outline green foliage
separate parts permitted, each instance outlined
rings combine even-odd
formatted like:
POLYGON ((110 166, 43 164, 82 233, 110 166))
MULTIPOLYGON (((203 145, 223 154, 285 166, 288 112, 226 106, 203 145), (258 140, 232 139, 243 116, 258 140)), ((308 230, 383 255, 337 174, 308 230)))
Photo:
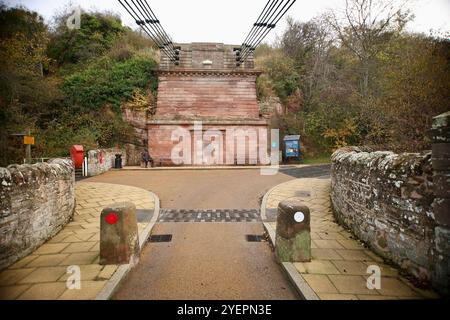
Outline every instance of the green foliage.
POLYGON ((322 134, 324 138, 330 139, 332 144, 333 149, 337 149, 351 145, 354 145, 358 140, 358 136, 357 127, 353 119, 346 118, 343 122, 339 123, 339 128, 335 129, 336 128, 329 128, 322 134))
POLYGON ((263 100, 269 97, 276 96, 278 96, 277 95, 274 90, 271 79, 270 78, 267 74, 262 74, 257 78, 256 85, 257 94, 258 100, 262 101, 263 100))
POLYGON ((133 91, 132 98, 123 106, 126 108, 132 110, 146 110, 152 102, 153 95, 152 93, 138 88, 133 91))
POLYGON ((23 34, 28 37, 32 37, 36 33, 41 33, 46 32, 47 28, 42 17, 38 13, 29 11, 25 9, 20 7, 16 8, 8 8, 0 2, 0 37, 3 39, 7 38, 11 38, 18 34, 23 34))
POLYGON ((134 57, 123 62, 118 62, 112 61, 108 58, 101 59, 87 68, 67 77, 63 82, 62 89, 67 96, 69 103, 82 106, 89 109, 97 110, 106 104, 110 104, 117 112, 122 103, 131 99, 135 88, 140 88, 144 89, 148 86, 154 89, 157 85, 155 76, 153 71, 156 65, 155 61, 149 59, 144 57, 134 57))
POLYGON ((298 87, 298 81, 299 77, 297 73, 295 72, 294 63, 290 58, 279 55, 274 55, 274 57, 268 61, 265 66, 265 70, 269 78, 272 79, 272 85, 275 92, 282 102, 286 102, 288 97, 295 92, 298 87))
POLYGON ((0 60, 2 64, 0 71, 0 164, 6 164, 11 159, 23 159, 23 145, 20 137, 11 136, 11 134, 21 133, 34 126, 36 115, 40 113, 42 108, 51 108, 54 100, 60 98, 54 87, 53 79, 43 79, 42 74, 42 67, 46 60, 45 49, 48 42, 47 29, 42 17, 35 13, 19 8, 7 8, 0 5, 0 60))
POLYGON ((128 143, 136 143, 136 138, 134 135, 134 129, 119 116, 106 106, 101 111, 95 111, 85 112, 77 114, 73 108, 65 107, 51 121, 46 121, 40 126, 36 128, 35 135, 38 137, 34 151, 36 155, 42 155, 46 157, 68 156, 70 146, 76 144, 80 144, 84 146, 86 150, 93 149, 100 147, 108 147, 119 146, 128 143))
POLYGON ((48 56, 56 61, 60 65, 67 63, 79 63, 104 54, 113 44, 117 37, 125 32, 125 28, 123 27, 119 18, 110 14, 92 13, 82 13, 81 18, 81 29, 69 30, 65 23, 69 14, 66 13, 57 18, 58 24, 56 31, 51 40, 51 43, 48 49, 48 56))

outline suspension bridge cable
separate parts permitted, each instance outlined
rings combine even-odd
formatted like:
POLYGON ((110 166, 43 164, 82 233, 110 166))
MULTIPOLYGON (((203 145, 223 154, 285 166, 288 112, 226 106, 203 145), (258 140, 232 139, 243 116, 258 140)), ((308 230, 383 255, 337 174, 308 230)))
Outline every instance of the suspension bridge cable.
MULTIPOLYGON (((129 3, 125 0, 118 0, 120 4, 124 7, 130 16, 135 20, 136 24, 140 26, 143 31, 158 45, 159 49, 165 53, 172 61, 176 61, 178 59, 177 58, 174 52, 167 48, 166 47, 162 41, 164 40, 160 38, 153 33, 151 29, 146 26, 145 16, 144 14, 144 19, 143 21, 139 15, 129 3), (123 1, 124 3, 121 2, 123 1)), ((139 9, 138 11, 142 14, 142 13, 139 9)))
POLYGON ((259 25, 263 19, 261 19, 261 18, 265 12, 266 9, 273 0, 268 0, 263 10, 260 14, 253 26, 249 32, 243 43, 244 46, 245 44, 249 38, 256 28, 260 27, 259 25))
MULTIPOLYGON (((273 24, 273 22, 276 18, 273 18, 275 14, 275 17, 277 17, 281 11, 282 9, 280 11, 280 6, 282 5, 284 0, 282 0, 275 9, 270 16, 268 16, 266 21, 264 24, 265 28, 262 28, 258 33, 254 35, 244 53, 243 55, 241 52, 241 57, 248 56, 249 53, 254 50, 255 46, 255 43, 260 39, 261 35, 266 34, 268 30, 270 30, 275 27, 273 24)), ((287 3, 288 4, 291 0, 286 0, 285 7, 287 3)))
POLYGON ((251 47, 244 53, 246 54, 241 54, 240 58, 240 62, 246 61, 245 60, 250 54, 252 52, 256 49, 271 30, 275 28, 278 23, 292 6, 297 1, 295 0, 288 0, 285 4, 281 9, 269 23, 266 30, 258 37, 254 39, 255 40, 251 43, 251 47))
MULTIPOLYGON (((255 34, 259 34, 266 26, 267 28, 267 17, 272 14, 275 7, 279 0, 274 0, 269 7, 267 11, 263 16, 259 24, 259 28, 256 28, 253 32, 249 38, 244 44, 244 45, 241 49, 240 56, 241 56, 251 47, 249 43, 251 43, 253 38, 254 38, 255 34)), ((283 0, 281 0, 282 3, 283 0)))
POLYGON ((145 2, 141 0, 137 0, 140 4, 148 19, 146 19, 146 22, 150 24, 158 35, 165 43, 167 45, 169 45, 169 40, 161 31, 158 27, 156 23, 157 20, 151 14, 148 10, 149 9, 145 6, 145 2))
MULTIPOLYGON (((287 12, 293 5, 296 1, 297 0, 293 0, 292 2, 279 17, 273 24, 274 28, 275 27, 287 12)), ((259 40, 260 41, 256 43, 255 47, 256 47, 261 43, 265 36, 263 38, 259 40)), ((268 32, 267 33, 271 31, 272 30, 268 30, 268 32)))
POLYGON ((175 54, 170 49, 166 48, 167 44, 164 42, 164 38, 160 39, 156 31, 153 27, 151 23, 148 24, 150 24, 150 28, 146 25, 147 21, 149 21, 148 17, 141 11, 142 8, 135 4, 133 0, 131 0, 131 1, 136 8, 143 17, 143 19, 141 19, 139 15, 132 9, 130 4, 129 4, 124 0, 138 17, 141 23, 137 23, 142 26, 146 26, 149 31, 153 34, 155 33, 157 35, 152 37, 154 41, 158 43, 160 49, 164 49, 164 51, 169 52, 171 57, 175 60, 175 54), (151 27, 153 31, 150 30, 151 27))
POLYGON ((145 22, 149 24, 157 35, 160 37, 166 50, 171 52, 171 56, 176 62, 179 58, 175 48, 172 40, 160 23, 159 19, 157 18, 155 14, 146 0, 138 0, 138 5, 131 0, 135 6, 139 6, 146 15, 144 15, 146 19, 145 22))
POLYGON ((289 2, 284 6, 280 12, 274 19, 271 23, 271 24, 273 27, 266 30, 265 34, 262 35, 259 40, 257 40, 255 44, 254 43, 253 48, 255 48, 260 45, 260 44, 270 31, 274 28, 296 1, 297 0, 293 0, 290 4, 285 10, 285 8, 289 3, 289 2), (281 16, 280 14, 281 12, 281 16), (278 20, 277 18, 278 16, 278 20))
MULTIPOLYGON (((263 27, 258 30, 251 38, 248 42, 249 42, 245 48, 244 48, 243 52, 245 53, 241 52, 241 56, 242 56, 248 51, 252 49, 252 45, 255 39, 256 39, 269 28, 271 27, 269 21, 272 19, 273 15, 277 13, 284 0, 282 0, 278 3, 279 0, 276 0, 272 9, 276 6, 276 8, 267 13, 263 21, 267 21, 262 24, 263 27), (275 5, 279 4, 278 5, 278 6, 275 5)), ((291 0, 286 0, 289 1, 291 0)))
MULTIPOLYGON (((145 21, 155 33, 163 43, 164 46, 168 46, 170 43, 170 41, 162 34, 161 33, 158 28, 155 27, 154 24, 156 20, 151 17, 146 9, 146 8, 143 7, 141 1, 139 0, 136 1, 140 3, 140 7, 144 13, 141 12, 141 14, 143 14, 145 21)), ((135 4, 135 6, 139 6, 137 5, 135 4)), ((168 50, 172 51, 171 49, 168 50)), ((133 2, 134 4, 133 0, 131 0, 133 2)))
POLYGON ((161 31, 169 41, 171 46, 174 48, 173 46, 173 42, 171 38, 162 26, 159 20, 159 19, 156 18, 156 16, 147 1, 148 0, 142 0, 147 6, 151 15, 153 15, 155 22, 156 20, 156 25, 161 31))
POLYGON ((143 10, 146 14, 146 22, 149 23, 158 35, 164 41, 166 45, 169 45, 171 41, 170 40, 167 35, 162 32, 158 25, 158 21, 156 17, 157 16, 153 16, 146 5, 145 6, 146 2, 142 0, 137 0, 137 1, 143 10))
POLYGON ((149 4, 147 0, 142 0, 147 6, 150 12, 153 16, 156 21, 158 28, 160 28, 162 33, 172 42, 172 40, 171 38, 164 29, 159 20, 160 19, 157 19, 155 14, 149 4))

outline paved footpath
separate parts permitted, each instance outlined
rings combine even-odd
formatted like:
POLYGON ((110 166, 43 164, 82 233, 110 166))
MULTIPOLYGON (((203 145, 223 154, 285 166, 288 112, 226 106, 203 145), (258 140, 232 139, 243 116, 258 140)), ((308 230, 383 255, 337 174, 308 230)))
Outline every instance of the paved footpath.
POLYGON ((132 201, 144 216, 138 226, 140 236, 151 221, 146 214, 152 212, 155 207, 154 195, 148 191, 138 188, 113 184, 78 182, 75 189, 77 205, 73 221, 67 224, 65 228, 49 241, 40 247, 30 255, 24 258, 0 273, 0 299, 24 299, 28 300, 37 299, 59 299, 66 300, 81 299, 86 300, 95 299, 118 269, 118 265, 99 265, 99 234, 100 214, 103 208, 110 203, 132 201), (78 265, 81 271, 81 290, 67 290, 66 282, 68 277, 67 266, 78 265))
POLYGON ((399 274, 398 269, 388 266, 381 258, 365 247, 347 231, 335 222, 331 211, 330 196, 330 179, 304 178, 283 183, 275 187, 266 194, 263 201, 262 215, 273 242, 273 237, 276 226, 276 209, 280 201, 290 199, 300 200, 311 209, 312 262, 307 263, 294 263, 292 270, 298 273, 300 282, 306 282, 309 287, 319 299, 328 300, 407 299, 437 298, 435 293, 417 288, 410 282, 399 274), (380 267, 382 276, 380 290, 368 290, 366 283, 368 265, 376 265, 380 267))

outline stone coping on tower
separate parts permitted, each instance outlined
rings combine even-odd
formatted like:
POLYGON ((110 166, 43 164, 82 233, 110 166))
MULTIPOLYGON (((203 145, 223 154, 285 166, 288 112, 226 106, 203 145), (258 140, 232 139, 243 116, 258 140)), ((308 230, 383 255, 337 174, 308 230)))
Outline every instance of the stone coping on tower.
POLYGON ((156 70, 158 76, 176 75, 181 76, 190 76, 194 75, 209 76, 258 76, 262 74, 262 71, 254 69, 253 70, 243 69, 199 69, 177 68, 168 70, 166 69, 160 69, 156 70))
POLYGON ((147 125, 179 125, 192 124, 197 121, 201 121, 203 125, 245 125, 264 126, 268 124, 267 119, 210 119, 196 118, 194 119, 183 119, 179 120, 165 119, 154 119, 147 121, 147 125))
POLYGON ((177 54, 177 63, 174 62, 173 57, 163 54, 161 55, 160 66, 159 68, 165 70, 191 69, 212 70, 216 69, 229 70, 254 70, 254 65, 253 52, 249 51, 244 62, 237 63, 237 50, 239 50, 241 45, 232 45, 220 43, 200 42, 194 43, 180 43, 174 44, 177 54))

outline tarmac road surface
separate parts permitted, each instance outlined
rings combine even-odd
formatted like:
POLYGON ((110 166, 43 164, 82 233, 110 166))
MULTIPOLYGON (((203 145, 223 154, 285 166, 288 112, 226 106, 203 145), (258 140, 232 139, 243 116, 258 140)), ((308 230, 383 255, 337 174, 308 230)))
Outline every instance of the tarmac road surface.
POLYGON ((269 189, 276 185, 296 178, 324 176, 329 175, 330 165, 299 168, 284 168, 275 176, 261 176, 259 169, 219 170, 176 170, 120 171, 110 171, 104 174, 83 180, 89 182, 101 182, 135 186, 154 192, 159 196, 162 208, 187 209, 193 209, 210 208, 214 209, 221 208, 227 209, 234 208, 259 208, 260 200, 269 189))
POLYGON ((161 223, 156 225, 153 234, 173 234, 172 242, 166 243, 148 243, 142 253, 140 262, 130 273, 119 289, 114 298, 122 300, 132 299, 141 300, 184 300, 188 299, 199 300, 265 300, 278 299, 285 300, 298 299, 297 295, 275 260, 274 255, 266 242, 246 242, 245 234, 262 234, 263 228, 260 223, 161 223))

